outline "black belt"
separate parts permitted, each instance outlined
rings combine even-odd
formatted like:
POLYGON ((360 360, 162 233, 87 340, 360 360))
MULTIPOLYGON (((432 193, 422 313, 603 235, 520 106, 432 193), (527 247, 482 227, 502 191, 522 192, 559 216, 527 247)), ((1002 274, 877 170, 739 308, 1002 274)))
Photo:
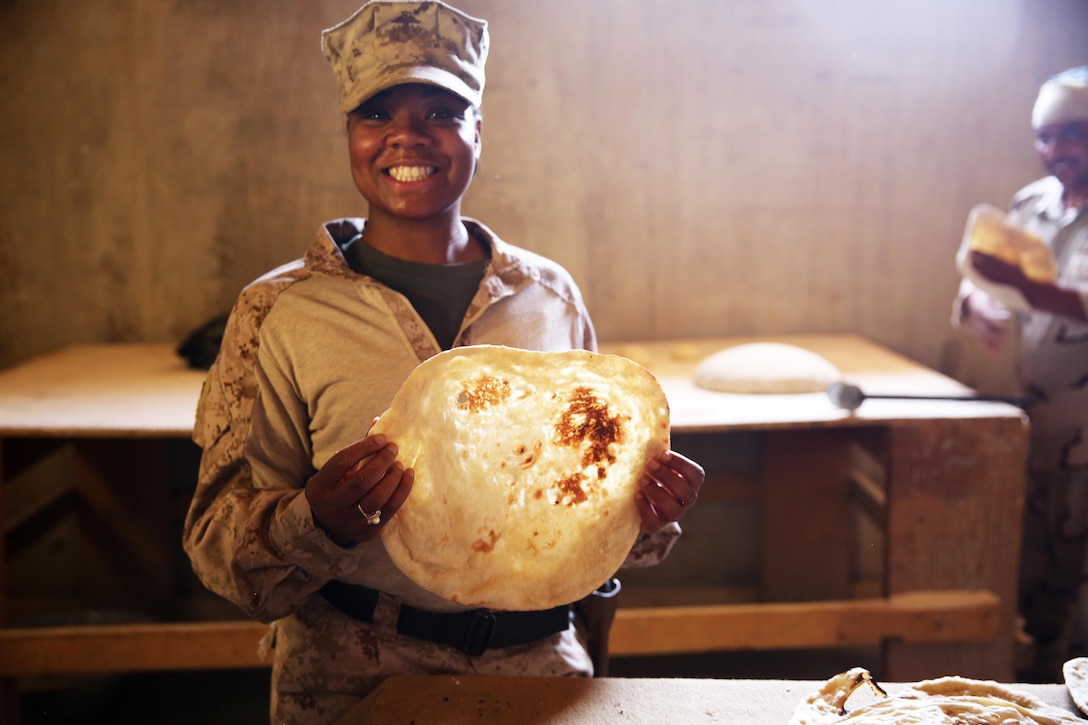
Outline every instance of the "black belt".
MULTIPOLYGON (((566 605, 547 610, 520 612, 479 609, 448 613, 428 611, 401 604, 396 629, 399 634, 456 648, 471 656, 478 656, 488 649, 508 647, 533 642, 566 630, 570 622, 570 607, 566 605)), ((331 580, 319 591, 328 602, 350 617, 372 623, 380 592, 367 587, 331 580)))

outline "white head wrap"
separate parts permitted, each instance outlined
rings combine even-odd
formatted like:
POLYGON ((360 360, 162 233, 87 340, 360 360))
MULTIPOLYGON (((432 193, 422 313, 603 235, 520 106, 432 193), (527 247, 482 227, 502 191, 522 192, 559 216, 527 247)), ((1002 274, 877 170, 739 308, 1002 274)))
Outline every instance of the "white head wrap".
POLYGON ((1088 66, 1082 66, 1065 71, 1047 80, 1041 87, 1032 112, 1032 126, 1035 130, 1048 125, 1078 121, 1088 121, 1088 66))

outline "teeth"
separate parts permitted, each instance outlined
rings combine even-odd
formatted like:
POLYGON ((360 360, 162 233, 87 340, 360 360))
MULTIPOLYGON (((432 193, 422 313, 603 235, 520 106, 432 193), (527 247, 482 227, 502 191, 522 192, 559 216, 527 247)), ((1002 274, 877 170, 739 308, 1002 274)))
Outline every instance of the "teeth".
POLYGON ((400 182, 408 182, 419 181, 429 176, 437 171, 436 168, 428 166, 397 166, 389 169, 388 173, 391 177, 400 182))

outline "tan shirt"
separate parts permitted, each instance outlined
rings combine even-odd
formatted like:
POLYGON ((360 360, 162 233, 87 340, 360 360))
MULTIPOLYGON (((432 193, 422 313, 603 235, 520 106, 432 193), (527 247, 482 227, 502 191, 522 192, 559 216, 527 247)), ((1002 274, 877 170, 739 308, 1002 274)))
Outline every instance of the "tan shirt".
MULTIPOLYGON (((329 578, 364 584, 422 608, 448 610, 460 608, 418 587, 395 569, 380 540, 345 549, 332 542, 316 526, 302 490, 307 479, 336 451, 364 436, 374 418, 383 412, 409 373, 422 361, 441 351, 429 330, 403 296, 350 269, 338 247, 362 230, 363 219, 342 219, 324 224, 305 257, 259 278, 244 290, 232 312, 219 356, 206 381, 199 405, 194 439, 204 450, 197 488, 185 526, 184 545, 203 584, 262 621, 275 621, 300 609, 329 578)), ((465 220, 474 234, 490 244, 492 261, 467 312, 455 345, 498 344, 536 350, 596 349, 595 332, 577 287, 564 268, 538 255, 505 243, 479 222, 465 220)), ((625 565, 650 565, 664 557, 680 532, 673 524, 654 537, 640 537, 625 565)))

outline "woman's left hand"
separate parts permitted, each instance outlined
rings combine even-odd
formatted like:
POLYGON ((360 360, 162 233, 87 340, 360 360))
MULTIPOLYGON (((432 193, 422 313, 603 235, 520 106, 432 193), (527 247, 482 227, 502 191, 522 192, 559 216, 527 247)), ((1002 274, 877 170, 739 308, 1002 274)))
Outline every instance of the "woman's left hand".
POLYGON ((639 490, 635 493, 636 504, 642 519, 641 532, 646 535, 656 532, 669 523, 677 521, 694 505, 705 476, 703 468, 697 463, 674 451, 669 450, 650 460, 644 474, 639 480, 639 490))

